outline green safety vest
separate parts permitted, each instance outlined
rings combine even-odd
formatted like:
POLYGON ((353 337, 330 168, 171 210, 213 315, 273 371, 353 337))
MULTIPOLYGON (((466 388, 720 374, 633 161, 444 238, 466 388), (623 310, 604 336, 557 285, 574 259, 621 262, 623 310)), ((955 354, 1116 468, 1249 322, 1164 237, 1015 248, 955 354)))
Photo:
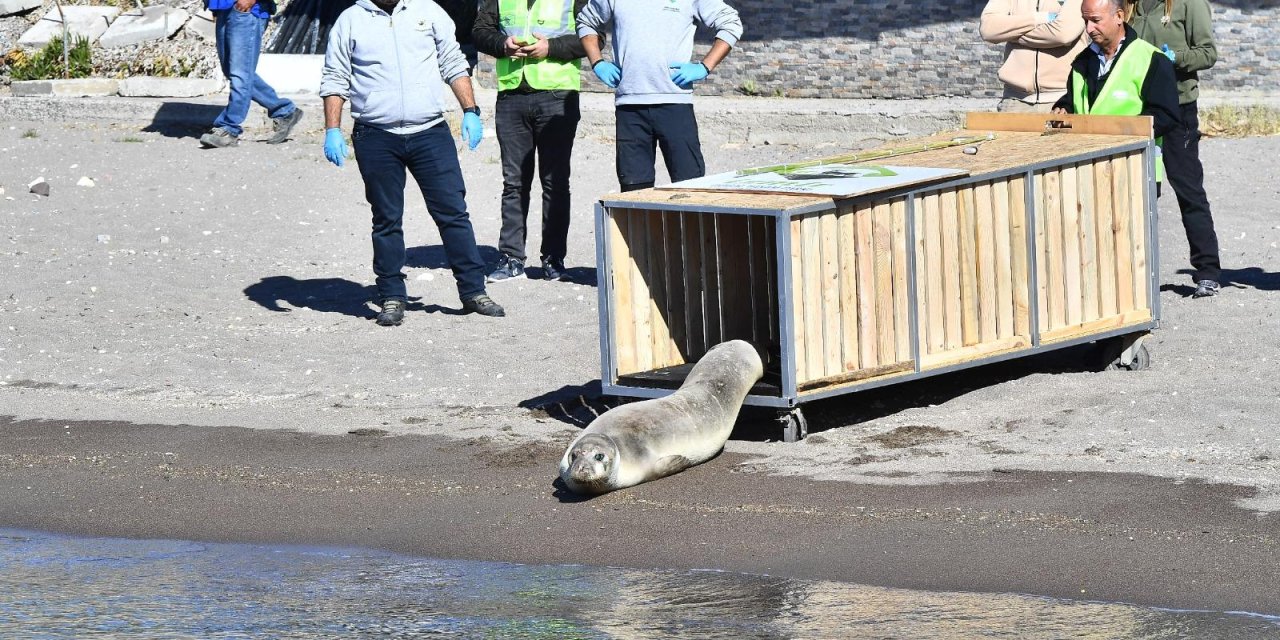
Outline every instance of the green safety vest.
MULTIPOLYGON (((1155 46, 1136 38, 1113 63, 1111 69, 1099 93, 1097 102, 1090 104, 1087 82, 1081 73, 1072 67, 1073 111, 1078 114, 1112 115, 1131 116, 1141 114, 1143 106, 1141 91, 1151 63, 1153 54, 1159 53, 1155 46)), ((1156 181, 1162 183, 1164 176, 1163 161, 1157 153, 1156 162, 1156 181)), ((1162 146, 1162 138, 1156 138, 1157 147, 1162 146)))
MULTIPOLYGON (((503 32, 521 42, 527 43, 534 41, 534 34, 549 39, 577 32, 573 9, 575 0, 535 0, 531 8, 526 0, 499 0, 500 21, 503 32)), ((505 58, 497 59, 496 66, 499 91, 515 89, 520 86, 522 78, 535 90, 580 90, 580 60, 564 61, 546 58, 536 60, 505 58)))

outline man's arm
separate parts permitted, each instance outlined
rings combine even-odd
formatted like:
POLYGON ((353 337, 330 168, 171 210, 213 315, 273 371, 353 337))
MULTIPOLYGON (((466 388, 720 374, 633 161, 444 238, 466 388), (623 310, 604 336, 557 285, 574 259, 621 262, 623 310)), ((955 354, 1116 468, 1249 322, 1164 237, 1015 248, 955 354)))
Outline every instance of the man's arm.
MULTIPOLYGON (((549 40, 547 57, 558 60, 574 60, 586 56, 586 51, 580 38, 575 34, 567 34, 549 40)), ((587 4, 586 0, 576 0, 573 11, 575 16, 581 13, 587 4)))
POLYGON ((348 33, 350 24, 340 16, 329 32, 327 43, 319 95, 323 97, 334 96, 341 98, 339 104, 349 98, 351 83, 351 53, 348 33))
POLYGON ((1176 58, 1174 65, 1179 72, 1196 72, 1208 69, 1214 66, 1218 56, 1213 37, 1211 8, 1206 0, 1191 0, 1184 3, 1186 14, 1186 43, 1168 43, 1176 58))
POLYGON ((498 4, 498 0, 483 0, 476 17, 471 36, 474 45, 478 51, 497 58, 506 57, 511 55, 504 46, 507 36, 500 26, 500 20, 498 4))
POLYGON ((1040 24, 1016 39, 1017 44, 1038 49, 1068 47, 1080 40, 1085 28, 1084 20, 1080 10, 1081 0, 1067 0, 1058 10, 1056 18, 1050 21, 1040 24))
POLYGON ((1152 116, 1154 120, 1154 135, 1159 138, 1180 125, 1180 111, 1177 87, 1172 64, 1162 52, 1158 51, 1152 54, 1152 63, 1143 84, 1141 95, 1143 103, 1142 115, 1152 116))
POLYGON ((339 95, 328 95, 323 98, 325 128, 330 129, 339 127, 341 122, 341 115, 346 99, 339 95))
POLYGON ((989 0, 980 17, 979 31, 983 40, 990 43, 1003 43, 1015 40, 1027 33, 1037 26, 1036 13, 1028 12, 1016 14, 1012 14, 1012 0, 989 0))
POLYGON ((592 66, 602 58, 601 50, 600 34, 606 24, 612 21, 612 0, 589 0, 586 4, 578 13, 576 18, 577 26, 577 34, 583 47, 585 56, 592 66))
POLYGON ((742 36, 743 28, 739 13, 721 0, 694 0, 694 12, 699 22, 708 28, 714 30, 717 42, 713 45, 713 49, 702 62, 711 70, 723 58, 742 36), (708 60, 722 41, 725 46, 717 59, 708 60))
POLYGON ((473 88, 471 81, 470 76, 464 73, 455 77, 449 84, 454 96, 463 110, 476 106, 473 88))

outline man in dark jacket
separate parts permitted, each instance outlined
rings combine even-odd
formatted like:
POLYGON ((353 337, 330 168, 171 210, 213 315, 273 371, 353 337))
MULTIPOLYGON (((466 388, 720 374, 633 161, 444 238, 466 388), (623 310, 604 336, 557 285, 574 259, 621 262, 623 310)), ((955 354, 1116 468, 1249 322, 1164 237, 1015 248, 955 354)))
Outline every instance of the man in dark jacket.
POLYGON ((576 17, 587 0, 577 0, 572 7, 562 0, 483 0, 471 36, 478 50, 496 58, 495 75, 498 92, 495 110, 495 121, 503 168, 503 188, 501 200, 502 229, 499 240, 500 259, 486 279, 492 283, 525 277, 527 219, 536 157, 542 192, 541 259, 543 277, 552 281, 566 278, 564 263, 570 219, 570 160, 579 117, 580 60, 586 53, 576 33, 576 17))

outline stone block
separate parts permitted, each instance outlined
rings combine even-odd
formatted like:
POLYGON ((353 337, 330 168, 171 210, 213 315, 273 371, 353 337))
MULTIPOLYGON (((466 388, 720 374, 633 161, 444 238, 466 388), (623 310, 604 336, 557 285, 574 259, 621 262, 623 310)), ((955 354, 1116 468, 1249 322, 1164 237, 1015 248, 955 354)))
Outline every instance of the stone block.
POLYGON ((0 0, 0 16, 6 16, 31 10, 42 6, 42 0, 0 0))
MULTIPOLYGON (((65 16, 72 43, 79 37, 85 38, 91 43, 95 42, 107 29, 111 22, 119 13, 119 8, 108 6, 64 6, 62 10, 65 16)), ((17 44, 22 47, 40 48, 56 37, 61 37, 63 33, 63 23, 57 7, 54 7, 20 37, 17 44)))
POLYGON ((182 9, 161 5, 146 7, 140 12, 134 9, 117 17, 98 41, 100 47, 120 47, 155 40, 165 39, 176 33, 190 18, 190 14, 182 9))
POLYGON ((319 90, 323 66, 324 56, 317 54, 262 54, 259 59, 257 70, 259 76, 281 94, 316 94, 319 90))
POLYGON ((125 97, 194 97, 214 94, 223 90, 225 86, 225 81, 220 79, 186 78, 166 78, 150 76, 134 76, 122 80, 119 85, 118 94, 125 97))
POLYGON ((191 18, 184 27, 185 30, 194 34, 201 39, 210 42, 214 42, 216 38, 215 33, 215 25, 214 18, 211 12, 207 10, 203 10, 191 16, 191 18))
POLYGON ((81 79, 68 79, 17 81, 13 82, 11 86, 12 96, 46 96, 75 97, 108 96, 117 94, 119 81, 113 79, 97 78, 85 78, 81 79))

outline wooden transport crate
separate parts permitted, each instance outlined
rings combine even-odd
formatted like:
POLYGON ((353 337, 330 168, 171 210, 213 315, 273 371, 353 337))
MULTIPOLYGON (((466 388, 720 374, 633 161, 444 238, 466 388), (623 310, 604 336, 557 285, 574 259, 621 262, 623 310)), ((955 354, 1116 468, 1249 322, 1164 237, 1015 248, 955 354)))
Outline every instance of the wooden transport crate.
MULTIPOLYGON (((596 208, 602 384, 606 394, 653 398, 671 392, 706 349, 728 339, 744 339, 769 354, 765 377, 749 394, 746 404, 790 410, 807 401, 1071 345, 1125 335, 1132 349, 1159 319, 1156 273, 1154 154, 1149 118, 973 113, 964 130, 888 145, 887 150, 922 147, 963 137, 995 134, 972 155, 955 146, 899 155, 882 162, 899 166, 964 169, 968 176, 843 199, 805 195, 653 189, 606 196, 596 208), (1064 121, 1070 128, 1045 129, 1049 119, 1064 121)), ((803 436, 803 418, 796 410, 789 438, 803 436)))

